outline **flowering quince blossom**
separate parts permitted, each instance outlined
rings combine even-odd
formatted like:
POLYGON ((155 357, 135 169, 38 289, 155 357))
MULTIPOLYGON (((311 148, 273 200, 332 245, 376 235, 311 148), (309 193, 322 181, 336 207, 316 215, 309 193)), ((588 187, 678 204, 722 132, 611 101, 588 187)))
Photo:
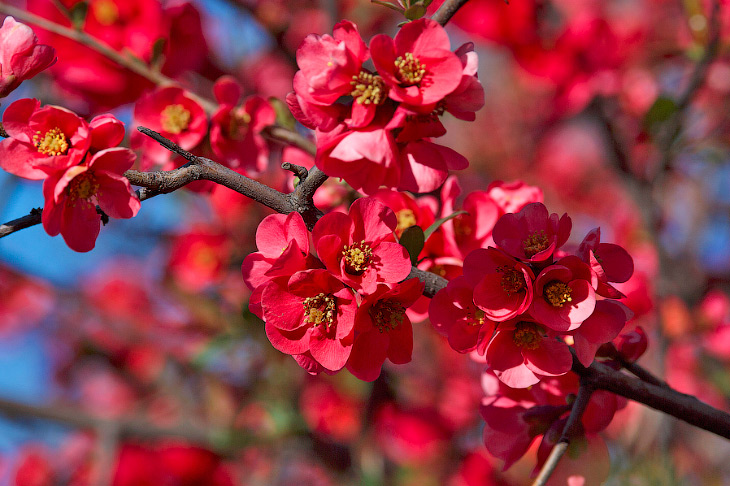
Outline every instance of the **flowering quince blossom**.
POLYGON ((9 137, 0 142, 0 167, 8 172, 24 178, 36 180, 43 179, 51 172, 64 170, 81 162, 90 147, 91 141, 89 124, 71 111, 61 107, 50 105, 40 108, 40 101, 33 99, 21 99, 8 106, 3 115, 3 126, 9 137))
POLYGON ((572 331, 577 328, 593 313, 596 303, 595 293, 591 281, 594 276, 587 265, 574 256, 566 256, 554 264, 549 266, 542 270, 535 280, 535 296, 529 311, 532 316, 553 330, 560 332, 572 331))
MULTIPOLYGON (((180 87, 166 87, 155 90, 140 98, 136 103, 134 109, 134 124, 144 126, 158 132, 166 138, 174 142, 185 150, 193 149, 207 134, 208 122, 204 109, 180 87)), ((171 163, 172 153, 144 134, 134 131, 131 136, 132 149, 142 151, 142 169, 146 170, 159 165, 164 171, 172 168, 171 163)))
POLYGON ((254 172, 262 172, 267 168, 269 157, 269 152, 267 144, 261 134, 262 129, 275 123, 276 115, 274 110, 270 103, 260 96, 252 96, 246 99, 241 106, 237 106, 242 93, 242 87, 231 76, 225 76, 216 81, 214 88, 214 94, 220 106, 216 112, 211 117, 210 140, 211 147, 219 162, 235 170, 250 170, 254 172))
POLYGON ((405 24, 393 40, 385 34, 376 35, 371 41, 370 47, 376 69, 389 89, 388 96, 393 100, 413 105, 422 105, 436 103, 455 90, 460 84, 463 67, 459 57, 450 51, 450 41, 443 27, 433 20, 424 18, 405 24))
POLYGON ((508 320, 526 311, 532 302, 533 298, 533 286, 534 274, 529 267, 497 249, 490 248, 488 249, 478 249, 468 255, 464 263, 464 273, 474 272, 475 267, 473 261, 478 259, 481 263, 482 277, 474 290, 474 303, 484 312, 485 316, 494 321, 500 322, 508 320))
POLYGON ((344 367, 352 349, 354 333, 353 327, 357 305, 354 293, 339 280, 325 269, 315 269, 296 272, 284 286, 279 282, 271 280, 263 289, 261 302, 267 335, 273 346, 284 353, 295 355, 310 352, 311 358, 326 370, 336 371, 344 367))
POLYGON ((594 359, 599 348, 605 343, 610 342, 617 337, 625 325, 633 316, 633 312, 620 302, 606 299, 596 301, 595 310, 573 333, 574 347, 579 361, 586 367, 590 365, 594 359))
POLYGON ((571 220, 565 213, 560 219, 556 213, 549 214, 543 203, 533 203, 526 206, 516 214, 506 214, 494 225, 493 237, 497 246, 514 257, 524 261, 533 262, 543 262, 549 260, 557 249, 561 247, 568 239, 572 225, 571 220))
POLYGON ((410 362, 413 348, 413 332, 411 323, 405 311, 410 306, 422 295, 424 284, 415 277, 395 285, 379 284, 373 292, 365 296, 357 311, 355 319, 355 337, 351 355, 347 363, 347 369, 355 376, 366 381, 374 381, 380 374, 382 366, 386 358, 396 364, 404 364, 410 362))
POLYGON ((446 111, 464 120, 473 120, 475 111, 484 105, 484 91, 477 77, 477 59, 471 44, 465 44, 456 53, 451 52, 447 34, 436 21, 421 19, 405 25, 394 39, 384 35, 375 36, 368 51, 353 23, 342 21, 335 27, 334 36, 308 36, 296 54, 300 70, 294 77, 294 91, 286 99, 294 116, 307 127, 316 130, 317 148, 316 164, 329 176, 342 178, 355 189, 371 195, 381 187, 425 193, 435 190, 444 182, 449 170, 460 170, 468 167, 468 161, 454 150, 432 143, 430 137, 442 136, 446 131, 438 118, 446 111), (373 59, 379 73, 373 73, 361 67, 374 51, 377 57, 373 59))
POLYGON ((110 218, 130 218, 136 215, 140 207, 140 201, 132 190, 129 182, 122 174, 133 165, 136 156, 127 148, 110 148, 99 152, 83 164, 71 167, 65 170, 53 172, 45 181, 43 187, 45 202, 42 218, 43 227, 50 236, 57 236, 60 232, 68 246, 75 251, 86 252, 94 248, 101 224, 101 218, 96 209, 97 204, 110 218))
POLYGON ((37 74, 55 63, 57 59, 55 49, 47 45, 38 44, 38 40, 32 29, 26 25, 16 21, 13 17, 9 16, 4 19, 0 32, 0 98, 5 97, 25 80, 33 77, 37 74))
POLYGON ((514 388, 524 388, 538 383, 543 376, 557 376, 565 374, 572 368, 572 357, 567 344, 555 338, 536 322, 527 319, 518 318, 499 324, 497 331, 486 346, 486 361, 488 368, 494 372, 497 377, 507 385, 514 388))
POLYGON ((587 234, 578 249, 577 255, 585 262, 589 264, 598 277, 598 283, 596 291, 599 295, 610 298, 623 298, 623 294, 612 286, 609 282, 620 283, 626 282, 633 273, 634 267, 633 260, 626 250, 619 245, 600 242, 600 228, 595 228, 587 234))
POLYGON ((286 283, 290 277, 299 271, 324 267, 316 258, 309 254, 309 234, 300 213, 293 212, 288 215, 276 214, 267 216, 259 225, 256 232, 256 243, 259 250, 248 255, 242 263, 242 271, 244 282, 253 292, 249 300, 249 307, 254 314, 263 318, 262 310, 260 306, 262 293, 265 284, 274 279, 278 279, 286 283))
POLYGON ((411 263, 407 251, 399 244, 389 240, 397 226, 397 220, 393 211, 374 198, 360 198, 351 205, 348 215, 341 213, 330 213, 322 217, 316 224, 311 234, 318 256, 330 272, 349 286, 366 294, 372 292, 379 282, 396 283, 406 278, 411 271, 411 263))

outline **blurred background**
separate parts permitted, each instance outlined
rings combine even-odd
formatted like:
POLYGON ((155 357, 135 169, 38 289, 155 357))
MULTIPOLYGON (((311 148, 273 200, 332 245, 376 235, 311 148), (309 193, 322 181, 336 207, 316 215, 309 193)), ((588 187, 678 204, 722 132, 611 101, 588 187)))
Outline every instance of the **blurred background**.
MULTIPOLYGON (((249 293, 239 273, 242 259, 255 249, 255 229, 268 210, 223 187, 211 191, 184 190, 145 201, 137 218, 107 224, 91 253, 78 254, 36 226, 0 239, 0 483, 19 486, 82 485, 420 485, 474 486, 527 484, 536 458, 532 452, 507 471, 485 451, 481 436, 482 363, 452 351, 426 320, 414 325, 415 347, 411 364, 388 366, 374 383, 363 383, 348 374, 310 376, 267 342, 262 323, 246 309, 249 293)), ((634 258, 636 272, 620 288, 635 316, 628 326, 644 328, 651 344, 641 363, 679 389, 727 411, 730 385, 730 2, 691 0, 470 0, 447 26, 453 49, 468 41, 475 43, 487 103, 472 124, 444 117, 449 132, 441 141, 469 158, 470 168, 458 175, 463 195, 484 190, 494 180, 520 180, 542 188, 549 211, 571 215, 575 245, 592 227, 601 226, 603 241, 623 245, 634 258)), ((181 1, 137 0, 32 0, 8 3, 64 25, 86 4, 86 30, 121 52, 130 52, 195 92, 211 98, 213 81, 229 73, 244 85, 245 93, 283 99, 292 88, 297 46, 308 33, 328 34, 339 19, 354 20, 365 40, 378 33, 395 34, 401 16, 366 0, 235 0, 181 1), (165 42, 136 43, 138 34, 165 42)), ((595 472, 610 469, 606 485, 730 485, 729 445, 723 440, 631 403, 617 414, 606 434, 605 450, 582 459, 595 472)), ((153 85, 74 42, 32 26, 42 42, 58 49, 58 63, 5 98, 0 111, 18 98, 35 97, 89 116, 112 111, 132 131, 133 102, 153 85)), ((0 223, 15 219, 44 204, 39 184, 0 172, 0 223)), ((283 160, 302 161, 272 142, 270 167, 257 179, 283 191, 293 186, 290 174, 278 168, 283 160)), ((341 182, 331 180, 317 193, 320 208, 331 209, 348 203, 354 196, 341 182)), ((193 152, 207 154, 206 140, 193 152)))

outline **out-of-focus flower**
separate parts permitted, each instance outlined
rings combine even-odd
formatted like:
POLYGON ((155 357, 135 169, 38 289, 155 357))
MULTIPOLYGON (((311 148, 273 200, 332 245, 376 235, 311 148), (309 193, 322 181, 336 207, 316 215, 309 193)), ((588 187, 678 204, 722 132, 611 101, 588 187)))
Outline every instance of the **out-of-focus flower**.
POLYGON ((16 21, 13 17, 9 16, 4 19, 0 32, 0 98, 4 97, 19 86, 21 82, 34 76, 56 62, 56 53, 53 47, 46 45, 38 44, 38 40, 32 29, 26 25, 16 21))

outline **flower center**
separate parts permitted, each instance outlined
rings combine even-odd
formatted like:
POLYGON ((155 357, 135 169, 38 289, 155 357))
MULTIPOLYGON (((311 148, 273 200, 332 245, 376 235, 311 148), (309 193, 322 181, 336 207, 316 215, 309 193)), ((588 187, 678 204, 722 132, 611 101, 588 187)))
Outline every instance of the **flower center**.
POLYGON ((385 102, 387 92, 387 88, 383 80, 380 76, 363 71, 357 75, 353 75, 353 79, 350 83, 353 87, 351 94, 357 103, 364 104, 370 104, 379 105, 385 102))
POLYGON ((527 238, 523 240, 522 245, 524 251, 527 258, 531 258, 538 253, 545 250, 549 247, 549 240, 544 230, 536 231, 530 234, 527 238))
POLYGON ((525 289, 526 284, 523 274, 512 267, 506 265, 495 268, 500 273, 502 273, 501 286, 504 291, 510 296, 513 294, 525 289))
POLYGON ((199 269, 210 271, 214 270, 218 265, 218 259, 215 251, 212 247, 201 242, 196 242, 191 245, 190 251, 192 255, 193 264, 199 269))
POLYGON ((368 267, 371 262, 372 254, 372 248, 364 240, 348 246, 343 249, 342 254, 345 261, 345 269, 347 273, 354 275, 362 275, 368 267))
POLYGON ((94 16, 101 25, 108 26, 113 24, 119 19, 119 10, 116 4, 111 0, 101 0, 93 3, 92 8, 94 16))
POLYGON ((518 347, 530 350, 533 350, 539 348, 542 335, 539 328, 536 324, 529 322, 519 322, 516 326, 516 328, 513 333, 513 341, 518 347))
POLYGON ((33 142, 38 152, 51 156, 65 155, 69 148, 69 144, 64 133, 59 128, 55 127, 47 131, 43 136, 39 130, 33 137, 33 142))
POLYGON ((374 323, 380 332, 394 330, 402 323, 405 317, 405 308, 398 302, 390 300, 382 300, 373 305, 369 312, 374 323))
POLYGON ((565 283, 558 281, 552 281, 543 287, 543 294, 545 299, 554 307, 563 307, 568 302, 572 302, 572 289, 565 283))
POLYGON ((72 179, 67 188, 67 193, 71 200, 77 200, 79 199, 88 200, 97 193, 99 186, 92 172, 85 171, 72 179))
POLYGON ((240 111, 236 110, 231 113, 231 117, 228 129, 230 138, 236 140, 240 140, 244 138, 247 133, 251 117, 248 113, 242 110, 240 111))
POLYGON ((334 297, 330 294, 319 293, 317 296, 305 298, 303 302, 304 310, 304 318, 305 322, 316 326, 324 324, 329 328, 335 321, 336 313, 336 305, 334 297))
POLYGON ((476 327, 484 324, 485 320, 485 314, 483 310, 476 308, 473 313, 469 312, 468 311, 466 320, 468 325, 476 327))
POLYGON ((397 225, 396 232, 401 232, 408 228, 417 224, 416 218, 414 212, 409 209, 402 209, 396 213, 397 219, 397 225))
POLYGON ((455 234, 459 237, 467 237, 471 235, 473 231, 469 220, 468 220, 463 216, 467 216, 462 214, 458 216, 453 219, 453 225, 455 234))
POLYGON ((399 56, 394 63, 397 69, 396 76, 403 85, 410 86, 418 84, 423 78, 426 72, 425 65, 420 62, 412 53, 408 52, 403 56, 399 56))
POLYGON ((172 104, 174 105, 169 105, 164 108, 161 114, 161 125, 166 132, 174 134, 178 134, 189 127, 191 117, 191 113, 182 104, 172 104))

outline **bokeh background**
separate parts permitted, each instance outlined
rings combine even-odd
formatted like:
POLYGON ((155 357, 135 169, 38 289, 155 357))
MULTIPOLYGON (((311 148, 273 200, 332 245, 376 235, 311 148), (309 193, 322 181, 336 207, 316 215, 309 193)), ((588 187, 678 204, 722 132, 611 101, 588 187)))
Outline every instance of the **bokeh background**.
MULTIPOLYGON (((144 202, 138 217, 104 226, 94 251, 80 255, 36 226, 0 239, 0 482, 20 486, 108 484, 121 485, 436 485, 526 485, 536 457, 531 453, 505 473, 481 443, 481 364, 451 350, 426 321, 416 324, 414 358, 409 365, 387 366, 375 383, 362 383, 347 373, 312 377, 268 344, 261 322, 247 310, 248 290, 241 279, 240 262, 255 249, 255 228, 268 211, 223 187, 207 193, 182 190, 144 202)), ((575 239, 600 225, 603 241, 621 244, 634 256, 636 272, 621 289, 651 345, 641 363, 679 389, 727 411, 730 381, 730 1, 685 0, 471 0, 447 26, 454 48, 469 40, 476 44, 487 102, 472 124, 446 118, 448 133, 441 141, 465 155, 472 165, 457 176, 464 196, 497 180, 520 180, 542 188, 549 210, 572 216, 575 239)), ((87 28, 138 29, 167 40, 163 57, 153 58, 151 45, 138 54, 194 91, 210 96, 213 82, 224 73, 235 75, 249 93, 283 99, 290 90, 299 42, 309 33, 327 33, 343 17, 356 22, 364 39, 383 32, 394 36, 401 16, 366 0, 209 0, 205 1, 89 0, 87 28)), ((606 435, 607 450, 580 458, 590 471, 611 470, 605 484, 719 485, 730 483, 727 442, 631 403, 618 413, 606 435)), ((86 54, 82 47, 34 27, 41 41, 57 48, 59 63, 5 98, 0 111, 16 99, 34 97, 88 116, 111 111, 132 130, 132 102, 152 85, 86 54), (88 77, 95 69, 109 76, 108 86, 88 77)), ((40 185, 0 172, 0 222, 12 220, 43 204, 40 185)), ((61 12, 79 1, 6 2, 58 22, 67 22, 61 12)), ((270 167, 259 179, 280 190, 292 187, 291 175, 281 170, 282 147, 273 143, 270 167)), ((354 197, 339 181, 330 181, 319 191, 322 206, 335 209, 354 197)))

